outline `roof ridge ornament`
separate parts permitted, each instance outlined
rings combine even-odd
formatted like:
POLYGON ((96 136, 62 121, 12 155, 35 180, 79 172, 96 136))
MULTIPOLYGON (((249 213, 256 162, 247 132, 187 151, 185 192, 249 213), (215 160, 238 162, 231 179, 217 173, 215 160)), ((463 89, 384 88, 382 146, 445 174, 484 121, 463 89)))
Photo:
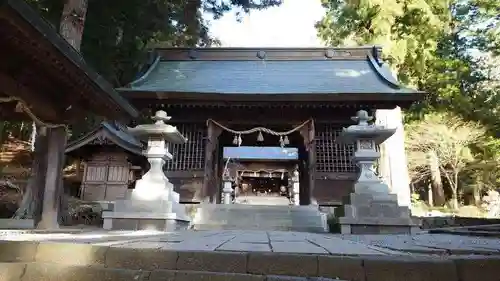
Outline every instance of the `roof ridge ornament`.
POLYGON ((324 54, 326 58, 332 58, 336 56, 339 57, 348 57, 352 56, 352 53, 348 51, 334 48, 327 48, 329 49, 325 50, 325 54, 324 54))
POLYGON ((327 49, 325 52, 325 56, 328 58, 332 58, 335 54, 335 51, 331 49, 327 49))
POLYGON ((256 55, 257 55, 257 57, 261 59, 265 59, 266 57, 266 52, 262 50, 259 50, 256 55))
POLYGON ((197 59, 197 51, 194 49, 190 49, 188 53, 188 55, 190 59, 195 60, 197 59))
POLYGON ((374 59, 380 67, 383 63, 382 56, 382 47, 380 46, 374 45, 372 48, 372 55, 374 59))

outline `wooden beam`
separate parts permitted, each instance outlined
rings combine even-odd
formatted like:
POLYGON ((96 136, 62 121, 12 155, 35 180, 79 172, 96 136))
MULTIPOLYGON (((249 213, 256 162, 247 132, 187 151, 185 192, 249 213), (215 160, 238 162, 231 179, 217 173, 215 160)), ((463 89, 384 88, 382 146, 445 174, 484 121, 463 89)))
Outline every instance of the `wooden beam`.
POLYGON ((63 114, 56 109, 55 109, 53 104, 49 103, 46 99, 43 99, 43 95, 37 94, 33 91, 24 85, 13 79, 13 78, 2 73, 0 73, 0 90, 10 96, 14 97, 18 97, 24 100, 36 116, 42 119, 42 121, 55 122, 60 122, 63 118, 63 114))

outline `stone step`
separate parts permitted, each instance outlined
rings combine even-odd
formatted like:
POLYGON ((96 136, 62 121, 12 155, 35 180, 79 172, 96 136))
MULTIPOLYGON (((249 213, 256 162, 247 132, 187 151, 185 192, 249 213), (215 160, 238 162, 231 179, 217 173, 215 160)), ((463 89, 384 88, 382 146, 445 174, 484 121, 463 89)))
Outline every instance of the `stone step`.
MULTIPOLYGON (((324 232, 324 226, 316 226, 316 227, 308 225, 309 226, 300 226, 296 225, 290 226, 283 225, 279 226, 275 225, 255 225, 249 224, 245 226, 245 230, 273 231, 285 231, 306 232, 319 233, 324 232)), ((243 229, 241 225, 218 224, 198 224, 193 228, 196 230, 239 230, 243 229)))
POLYGON ((204 210, 208 210, 212 212, 229 213, 237 213, 244 214, 249 212, 256 213, 277 214, 314 214, 318 212, 318 210, 271 210, 261 209, 257 207, 254 209, 243 209, 245 210, 237 209, 217 209, 203 208, 204 210))
POLYGON ((289 230, 319 232, 326 232, 327 230, 325 219, 316 206, 282 206, 260 205, 245 205, 241 204, 219 205, 201 205, 193 223, 193 229, 198 230, 229 230, 227 229, 236 230, 289 230))
POLYGON ((296 211, 313 210, 317 210, 319 207, 311 205, 307 206, 287 206, 279 205, 281 206, 265 205, 259 205, 237 204, 201 204, 200 207, 207 209, 230 210, 249 210, 249 209, 253 210, 258 209, 265 210, 288 211, 296 211))
POLYGON ((327 278, 342 280, 393 281, 407 280, 410 275, 412 280, 439 281, 454 281, 497 280, 499 263, 498 259, 481 256, 454 257, 423 255, 387 255, 383 253, 378 254, 343 256, 324 254, 317 255, 296 253, 256 252, 202 251, 177 250, 149 247, 121 247, 120 245, 100 246, 85 244, 21 241, 0 241, 0 280, 13 281, 29 281, 33 280, 60 281, 70 280, 74 281, 119 280, 153 281, 168 280, 177 281, 216 280, 235 281, 271 281, 316 280, 331 281, 327 278))
POLYGON ((223 213, 212 213, 200 215, 200 217, 207 218, 219 218, 242 219, 246 220, 251 219, 255 219, 259 220, 263 219, 270 220, 279 220, 283 219, 290 220, 288 219, 299 220, 306 220, 316 218, 322 214, 299 215, 298 216, 289 214, 273 215, 263 214, 265 213, 259 214, 248 214, 244 215, 223 213))
POLYGON ((200 215, 195 217, 195 221, 197 220, 226 221, 231 220, 229 221, 246 222, 259 222, 263 221, 270 222, 282 222, 284 223, 289 222, 293 223, 298 222, 305 222, 309 223, 317 221, 319 222, 323 219, 321 213, 316 216, 300 217, 296 217, 290 216, 278 218, 271 218, 264 216, 252 216, 250 215, 246 217, 230 216, 212 216, 200 215))
POLYGON ((237 221, 229 219, 225 220, 223 219, 221 220, 209 219, 202 223, 197 223, 198 225, 205 224, 223 224, 246 225, 255 225, 270 226, 274 226, 272 225, 278 226, 282 225, 291 227, 297 225, 297 226, 301 225, 306 226, 324 226, 320 220, 310 221, 312 220, 306 221, 307 220, 299 221, 275 221, 257 220, 253 220, 237 221))
POLYGON ((314 221, 319 219, 317 218, 321 218, 321 214, 305 216, 299 216, 287 215, 272 217, 274 216, 268 216, 264 214, 259 214, 257 215, 253 214, 249 214, 246 216, 241 216, 229 214, 200 214, 198 218, 216 220, 216 219, 223 220, 234 220, 257 221, 263 220, 268 221, 285 221, 283 222, 292 221, 314 221))

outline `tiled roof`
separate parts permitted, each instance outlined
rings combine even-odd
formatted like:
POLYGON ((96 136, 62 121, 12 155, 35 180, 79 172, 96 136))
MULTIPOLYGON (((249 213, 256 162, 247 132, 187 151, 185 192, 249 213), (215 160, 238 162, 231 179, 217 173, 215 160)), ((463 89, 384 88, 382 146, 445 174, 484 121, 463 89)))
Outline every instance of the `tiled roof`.
POLYGON ((101 139, 106 139, 125 150, 137 155, 142 155, 141 151, 143 148, 143 144, 133 136, 126 131, 124 126, 116 122, 115 123, 107 122, 102 122, 99 126, 89 133, 77 140, 69 144, 66 148, 66 153, 70 153, 79 149, 87 145, 92 144, 94 140, 101 139))
POLYGON ((414 90, 402 87, 392 75, 387 65, 381 64, 368 51, 366 55, 355 58, 350 57, 330 59, 323 57, 300 58, 278 59, 267 58, 263 59, 229 59, 195 58, 180 60, 168 60, 160 56, 142 77, 132 83, 126 91, 151 92, 226 94, 252 94, 257 95, 274 94, 346 94, 353 93, 360 94, 367 93, 408 94, 418 92, 414 90))

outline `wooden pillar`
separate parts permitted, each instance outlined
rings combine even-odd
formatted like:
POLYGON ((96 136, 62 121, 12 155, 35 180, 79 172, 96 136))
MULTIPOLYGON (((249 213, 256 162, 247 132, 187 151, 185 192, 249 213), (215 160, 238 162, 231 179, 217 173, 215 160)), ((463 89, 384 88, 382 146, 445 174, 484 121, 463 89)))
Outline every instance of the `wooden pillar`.
POLYGON ((35 142, 34 159, 32 174, 32 180, 31 184, 34 186, 28 188, 32 188, 31 192, 33 192, 33 217, 36 227, 41 219, 42 215, 45 186, 47 166, 48 156, 48 144, 47 133, 48 133, 46 128, 39 128, 37 133, 35 142))
POLYGON ((313 197, 313 193, 315 180, 316 154, 315 135, 315 131, 314 122, 311 118, 311 121, 299 131, 302 136, 304 141, 305 151, 306 149, 308 157, 307 162, 307 174, 308 198, 308 202, 304 202, 307 204, 316 203, 313 197))
POLYGON ((313 195, 315 183, 316 165, 316 154, 315 131, 315 127, 314 120, 310 120, 312 121, 309 124, 308 133, 309 137, 308 152, 309 186, 309 193, 310 203, 315 204, 317 204, 316 200, 313 195))
POLYGON ((64 194, 63 183, 63 176, 62 172, 64 167, 66 139, 67 136, 65 127, 59 127, 47 129, 47 166, 45 178, 45 188, 43 198, 43 204, 41 220, 37 228, 42 229, 54 229, 59 227, 59 220, 61 205, 61 200, 64 194))
POLYGON ((211 202, 217 202, 217 189, 215 177, 215 161, 216 161, 214 153, 218 145, 218 138, 222 131, 221 129, 216 126, 213 122, 207 121, 207 135, 205 147, 205 159, 204 172, 203 189, 201 193, 203 201, 207 200, 211 202))

